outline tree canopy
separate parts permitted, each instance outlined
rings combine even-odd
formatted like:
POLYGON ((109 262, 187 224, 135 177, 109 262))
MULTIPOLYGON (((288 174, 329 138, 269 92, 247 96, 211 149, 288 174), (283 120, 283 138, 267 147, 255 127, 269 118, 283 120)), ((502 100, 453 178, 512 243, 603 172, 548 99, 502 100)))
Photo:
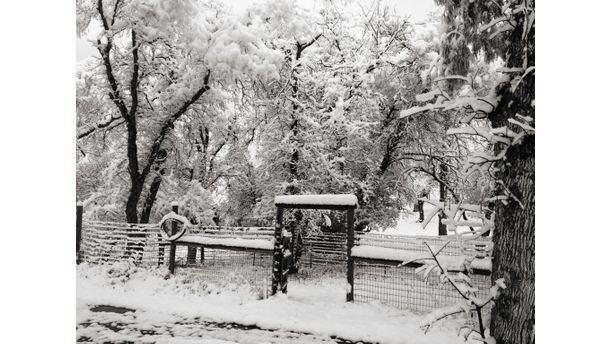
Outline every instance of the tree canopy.
MULTIPOLYGON (((448 189, 447 202, 482 202, 491 188, 489 177, 464 179, 462 170, 465 158, 488 143, 471 136, 448 137, 446 131, 461 124, 461 119, 452 112, 405 115, 406 110, 420 105, 424 94, 436 95, 434 84, 444 73, 441 13, 431 15, 426 22, 416 24, 379 3, 367 10, 353 3, 322 2, 310 11, 290 0, 258 3, 239 15, 229 12, 219 3, 208 1, 187 1, 172 7, 173 1, 78 1, 77 29, 81 34, 90 25, 100 24, 102 31, 94 44, 101 53, 77 67, 77 148, 78 197, 95 209, 88 216, 143 222, 160 218, 173 200, 184 200, 195 222, 234 224, 272 220, 273 216, 272 198, 279 194, 330 193, 354 193, 359 198, 358 228, 385 228, 394 225, 401 211, 432 187, 448 189)), ((473 85, 484 88, 495 82, 494 66, 485 59, 475 59, 473 85)))

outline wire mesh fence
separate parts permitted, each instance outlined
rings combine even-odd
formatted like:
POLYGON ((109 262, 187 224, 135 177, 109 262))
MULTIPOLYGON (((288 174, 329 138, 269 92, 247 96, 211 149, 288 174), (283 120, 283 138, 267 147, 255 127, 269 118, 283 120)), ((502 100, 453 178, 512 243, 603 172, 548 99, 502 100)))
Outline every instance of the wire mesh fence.
MULTIPOLYGON (((401 309, 408 309, 417 313, 428 312, 441 307, 452 305, 463 299, 449 283, 442 284, 437 274, 424 279, 415 272, 416 268, 408 266, 400 267, 396 265, 390 265, 368 262, 367 260, 355 259, 354 296, 356 302, 367 302, 376 300, 401 309)), ((470 275, 472 286, 478 289, 478 297, 485 297, 491 285, 490 275, 474 274, 470 275)))
MULTIPOLYGON (((100 264, 129 260, 140 267, 169 266, 170 252, 170 243, 160 237, 158 224, 133 224, 93 221, 83 221, 79 256, 83 262, 100 264)), ((175 258, 177 275, 190 274, 201 274, 209 282, 221 285, 230 283, 239 284, 247 284, 256 290, 264 298, 269 294, 272 265, 272 251, 260 250, 249 250, 242 247, 210 248, 203 245, 190 245, 181 243, 176 245, 176 253, 175 258), (189 257, 189 246, 196 256, 189 257)), ((188 230, 190 235, 215 238, 272 239, 272 232, 267 228, 232 229, 211 227, 193 227, 188 230)))
POLYGON ((82 260, 92 263, 110 263, 125 260, 131 260, 136 264, 146 266, 153 266, 167 264, 167 253, 160 255, 166 244, 159 236, 157 225, 141 224, 137 225, 122 223, 91 221, 84 221, 83 225, 80 254, 82 260))
MULTIPOLYGON (((459 293, 448 283, 442 283, 439 274, 430 274, 427 279, 415 272, 420 264, 414 264, 398 267, 401 261, 394 259, 376 259, 364 257, 354 257, 354 297, 356 302, 367 302, 376 300, 386 304, 420 313, 428 312, 438 308, 455 304, 463 299, 459 293)), ((428 256, 430 253, 424 241, 433 247, 442 247, 445 243, 449 242, 442 252, 446 257, 467 256, 475 256, 482 260, 487 260, 491 246, 490 238, 482 238, 460 241, 450 237, 419 237, 365 233, 358 233, 356 237, 356 245, 370 246, 384 248, 388 248, 408 252, 413 256, 428 256)), ((490 272, 484 269, 474 269, 470 276, 470 284, 477 289, 478 297, 487 297, 491 284, 490 272)), ((451 276, 460 272, 449 272, 451 276)))
MULTIPOLYGON (((416 312, 425 312, 455 303, 462 298, 448 283, 442 285, 438 276, 431 276, 426 280, 416 273, 414 265, 398 267, 399 261, 354 257, 354 298, 356 302, 378 301, 402 309, 409 309, 416 312)), ((272 267, 272 251, 239 247, 208 247, 204 245, 180 243, 176 247, 176 275, 201 274, 209 282, 222 285, 229 283, 250 285, 264 298, 270 294, 272 267)), ((93 221, 83 221, 80 253, 81 260, 92 263, 110 263, 118 261, 129 260, 140 266, 169 266, 170 243, 162 239, 157 224, 134 224, 93 221)), ((449 237, 416 237, 368 233, 356 233, 355 246, 371 246, 427 254, 428 250, 423 241, 438 247, 450 240, 443 253, 448 256, 474 255, 486 258, 492 245, 489 238, 459 241, 449 237)), ((316 233, 304 237, 304 249, 300 265, 308 270, 304 276, 317 276, 314 270, 336 268, 345 270, 347 258, 346 245, 346 233, 316 233)), ((190 227, 189 236, 208 237, 223 239, 261 239, 272 240, 274 231, 271 227, 243 228, 203 227, 190 227)), ((486 296, 491 285, 490 273, 485 270, 475 270, 471 277, 472 286, 478 289, 479 296, 486 296)))
POLYGON ((176 252, 176 275, 189 274, 194 274, 203 275, 207 281, 221 286, 232 283, 249 285, 258 292, 261 298, 265 298, 270 294, 272 265, 272 252, 260 251, 236 251, 229 249, 207 248, 203 246, 196 247, 196 252, 195 261, 188 260, 188 246, 184 245, 178 245, 176 252))
POLYGON ((304 248, 305 248, 302 260, 302 265, 309 268, 324 265, 340 265, 346 263, 347 255, 347 237, 346 233, 329 233, 323 232, 321 233, 313 233, 304 237, 304 248))

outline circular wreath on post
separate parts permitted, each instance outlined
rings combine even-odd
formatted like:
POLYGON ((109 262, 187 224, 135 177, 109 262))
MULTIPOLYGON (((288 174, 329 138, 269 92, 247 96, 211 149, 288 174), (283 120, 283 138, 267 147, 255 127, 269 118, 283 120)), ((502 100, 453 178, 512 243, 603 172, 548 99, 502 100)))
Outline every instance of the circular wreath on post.
POLYGON ((173 242, 179 239, 186 233, 187 229, 190 224, 189 220, 185 217, 172 212, 165 215, 161 220, 159 224, 160 230, 161 235, 164 240, 173 242), (173 226, 176 223, 176 233, 172 234, 173 226))

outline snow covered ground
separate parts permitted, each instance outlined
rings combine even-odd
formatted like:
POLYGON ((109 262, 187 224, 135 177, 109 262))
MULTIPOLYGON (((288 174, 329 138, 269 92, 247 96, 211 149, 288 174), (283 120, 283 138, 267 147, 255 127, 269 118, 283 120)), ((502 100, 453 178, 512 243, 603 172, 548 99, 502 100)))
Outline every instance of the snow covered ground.
MULTIPOLYGON (((425 228, 422 228, 422 224, 418 222, 419 216, 419 212, 411 212, 412 208, 403 210, 396 226, 392 228, 388 228, 380 232, 386 234, 420 236, 438 236, 438 223, 439 221, 438 216, 434 216, 425 228)), ((434 206, 426 203, 424 205, 425 216, 426 214, 434 209, 434 206)))
POLYGON ((151 269, 137 268, 125 262, 105 266, 82 264, 77 267, 77 338, 84 342, 185 343, 327 343, 342 342, 339 338, 355 342, 452 344, 465 342, 456 333, 462 321, 458 320, 442 321, 425 335, 419 327, 421 317, 406 311, 401 311, 378 303, 356 304, 345 302, 345 283, 342 278, 324 277, 304 279, 291 278, 288 295, 279 294, 264 300, 247 286, 228 283, 221 287, 206 283, 203 276, 196 274, 181 274, 165 279, 166 269, 151 269), (124 313, 96 311, 100 305, 130 308, 124 313), (221 326, 211 326, 209 322, 229 324, 253 325, 258 328, 242 328, 233 325, 221 326))
MULTIPOLYGON (((438 214, 434 216, 424 229, 421 223, 417 222, 419 218, 419 212, 412 212, 412 207, 409 207, 402 212, 395 227, 385 229, 384 231, 380 231, 379 233, 399 235, 420 236, 438 236, 438 231, 439 219, 438 214)), ((432 204, 424 203, 424 214, 426 218, 429 212, 433 211, 435 207, 432 204)), ((458 232, 470 231, 468 227, 458 227, 458 232)))

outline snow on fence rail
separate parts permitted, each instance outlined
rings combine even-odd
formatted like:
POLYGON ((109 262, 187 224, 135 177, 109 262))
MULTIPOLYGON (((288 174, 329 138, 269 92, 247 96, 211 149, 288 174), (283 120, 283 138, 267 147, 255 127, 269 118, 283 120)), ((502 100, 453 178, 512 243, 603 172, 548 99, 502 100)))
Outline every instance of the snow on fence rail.
POLYGON ((443 237, 419 237, 370 233, 357 233, 351 253, 354 263, 354 293, 356 302, 366 302, 375 300, 404 309, 409 309, 416 312, 428 312, 440 307, 452 305, 462 299, 448 283, 442 284, 437 276, 431 276, 427 279, 423 279, 414 271, 423 264, 416 262, 401 267, 397 266, 403 262, 422 257, 431 257, 427 248, 423 242, 427 241, 430 245, 441 247, 445 242, 450 241, 439 257, 444 264, 457 273, 465 268, 461 265, 465 256, 474 256, 478 257, 471 262, 472 273, 470 275, 473 286, 479 290, 479 296, 486 296, 491 286, 490 267, 490 258, 489 253, 491 246, 490 238, 481 238, 465 241, 455 240, 453 236, 443 237))
POLYGON ((292 207, 301 206, 323 206, 332 207, 336 206, 341 207, 350 207, 355 208, 359 204, 356 196, 352 194, 317 194, 315 195, 285 195, 275 196, 274 200, 275 206, 288 206, 292 207))

